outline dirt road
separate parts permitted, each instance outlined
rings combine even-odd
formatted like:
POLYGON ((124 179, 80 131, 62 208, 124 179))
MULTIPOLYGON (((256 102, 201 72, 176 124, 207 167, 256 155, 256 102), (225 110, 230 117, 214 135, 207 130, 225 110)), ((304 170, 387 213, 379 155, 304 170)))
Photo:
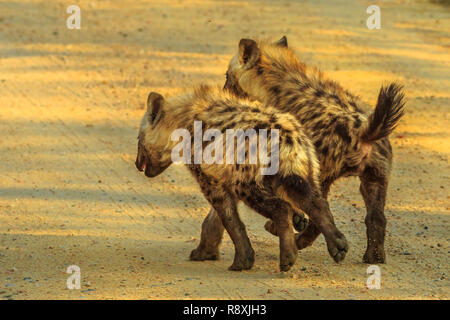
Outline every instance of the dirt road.
POLYGON ((229 299, 449 299, 450 129, 449 125, 450 87, 450 8, 423 1, 383 1, 381 7, 381 30, 368 30, 366 8, 372 3, 364 1, 201 1, 197 0, 153 1, 75 1, 81 7, 81 30, 66 29, 66 1, 0 1, 0 299, 7 299, 229 299), (329 200, 338 225, 352 245, 345 261, 338 265, 328 256, 323 236, 311 247, 301 252, 294 268, 284 275, 278 272, 278 240, 263 230, 264 219, 242 205, 241 212, 256 253, 256 262, 253 270, 235 273, 227 270, 235 251, 227 234, 222 247, 222 260, 212 262, 190 262, 187 255, 198 244, 201 223, 209 207, 185 167, 174 165, 160 176, 150 181, 134 167, 137 129, 148 92, 174 93, 189 85, 205 81, 223 83, 228 60, 242 37, 279 37, 285 34, 305 62, 316 65, 373 106, 380 86, 386 81, 398 80, 406 85, 408 101, 406 116, 392 137, 395 159, 386 212, 388 223, 386 246, 389 263, 381 266, 381 290, 366 289, 367 266, 361 262, 366 243, 364 218, 365 210, 356 178, 341 180, 333 186, 329 200), (67 268, 70 264, 81 267, 81 290, 66 290, 67 268))

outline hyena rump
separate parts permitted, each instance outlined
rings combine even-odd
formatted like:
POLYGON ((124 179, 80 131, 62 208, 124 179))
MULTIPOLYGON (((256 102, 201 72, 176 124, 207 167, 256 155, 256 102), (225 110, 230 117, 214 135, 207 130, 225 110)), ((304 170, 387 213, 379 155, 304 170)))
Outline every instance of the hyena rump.
MULTIPOLYGON (((278 131, 279 137, 276 141, 269 135, 267 145, 278 144, 278 173, 271 175, 262 175, 261 170, 264 165, 258 158, 257 164, 248 164, 249 144, 245 145, 246 162, 242 164, 199 163, 195 165, 195 143, 191 145, 190 157, 185 158, 186 165, 199 184, 203 194, 218 214, 206 219, 202 226, 202 237, 198 248, 192 251, 191 260, 219 259, 219 247, 225 227, 235 245, 235 255, 231 270, 250 269, 254 262, 254 252, 237 210, 237 201, 242 201, 257 212, 274 221, 280 241, 280 270, 287 271, 294 264, 298 250, 295 243, 292 220, 294 210, 305 212, 325 236, 330 255, 337 261, 343 260, 347 251, 347 243, 345 238, 335 225, 326 200, 321 195, 319 183, 319 166, 313 145, 295 118, 288 113, 284 114, 274 109, 263 107, 257 102, 241 99, 218 88, 203 86, 183 95, 166 99, 156 93, 151 93, 148 98, 147 111, 142 121, 139 136, 136 167, 150 178, 158 175, 172 164, 172 150, 179 141, 173 141, 171 136, 175 129, 183 128, 189 132, 190 136, 194 135, 194 121, 201 121, 204 130, 217 129, 223 134, 229 129, 278 131)), ((200 147, 205 153, 209 144, 204 140, 200 147)), ((222 142, 224 149, 231 148, 222 142)))
MULTIPOLYGON (((344 176, 359 176, 361 182, 360 189, 366 205, 367 249, 362 259, 367 263, 386 263, 384 243, 386 224, 384 211, 388 182, 392 164, 392 148, 387 137, 395 128, 403 113, 404 97, 401 86, 395 83, 381 88, 375 110, 368 116, 359 108, 362 104, 358 98, 335 82, 326 79, 321 72, 302 63, 287 45, 287 41, 284 37, 276 43, 246 39, 240 40, 238 52, 232 59, 229 65, 225 87, 240 96, 245 96, 271 105, 283 112, 288 112, 295 116, 313 142, 320 164, 320 179, 322 194, 326 198, 332 183, 337 179, 344 176)), ((310 246, 321 232, 312 222, 296 241, 299 249, 310 246)))

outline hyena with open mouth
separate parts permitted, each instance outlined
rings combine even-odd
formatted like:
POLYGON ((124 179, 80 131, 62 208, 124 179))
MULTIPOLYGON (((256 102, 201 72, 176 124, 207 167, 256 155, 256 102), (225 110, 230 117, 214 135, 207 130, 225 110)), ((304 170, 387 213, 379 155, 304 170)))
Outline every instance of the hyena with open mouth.
MULTIPOLYGON (((239 156, 238 147, 234 148, 234 136, 231 143, 224 143, 223 136, 229 129, 242 130, 244 143, 245 159, 242 164, 216 161, 210 164, 194 159, 200 150, 204 153, 211 152, 211 139, 202 139, 199 145, 187 143, 189 150, 183 149, 184 162, 199 184, 202 192, 218 214, 208 217, 202 226, 202 235, 200 244, 191 254, 190 259, 196 260, 219 259, 219 247, 225 227, 235 245, 235 258, 230 270, 250 269, 254 262, 254 252, 237 210, 237 201, 242 201, 260 214, 274 221, 280 243, 280 270, 287 271, 295 263, 298 251, 296 247, 292 221, 294 211, 305 212, 325 237, 330 255, 338 262, 344 258, 348 248, 346 240, 342 233, 336 228, 326 200, 321 195, 319 182, 319 164, 315 154, 315 148, 296 119, 291 115, 238 97, 221 89, 202 86, 189 93, 166 99, 156 93, 151 93, 148 98, 147 111, 143 118, 139 132, 136 167, 150 178, 158 175, 172 164, 174 148, 179 144, 178 139, 173 139, 173 132, 184 131, 190 142, 195 139, 195 126, 200 123, 204 131, 214 130, 221 135, 216 135, 214 140, 225 154, 231 153, 235 159, 239 156), (270 163, 258 159, 250 165, 252 150, 248 133, 253 131, 258 132, 271 132, 265 143, 267 149, 270 144, 270 163), (262 170, 273 166, 273 161, 277 161, 277 171, 262 175, 262 170), (275 152, 278 156, 273 158, 275 152)), ((255 142, 261 159, 261 137, 255 142)))
MULTIPOLYGON (((243 39, 239 43, 238 52, 232 59, 226 74, 227 78, 224 87, 239 96, 258 100, 271 105, 282 112, 288 112, 295 116, 314 144, 320 164, 320 179, 322 194, 326 198, 332 183, 337 179, 344 176, 359 176, 361 182, 360 189, 366 205, 367 249, 362 260, 367 263, 386 263, 384 247, 386 220, 384 211, 388 182, 392 164, 392 148, 387 137, 395 128, 403 113, 404 97, 401 86, 395 83, 381 88, 375 110, 368 116, 359 108, 362 104, 355 96, 335 82, 326 79, 318 69, 308 67, 298 59, 293 50, 288 47, 285 36, 276 43, 243 39)), ((314 223, 310 223, 306 229, 297 239, 298 249, 309 247, 321 232, 314 223)))

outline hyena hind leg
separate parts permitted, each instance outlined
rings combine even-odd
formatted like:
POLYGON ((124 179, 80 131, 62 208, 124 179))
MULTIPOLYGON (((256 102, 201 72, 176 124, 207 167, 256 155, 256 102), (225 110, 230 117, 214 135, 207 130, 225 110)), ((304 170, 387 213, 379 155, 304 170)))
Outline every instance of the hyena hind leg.
POLYGON ((367 238, 367 248, 363 258, 363 262, 371 264, 382 263, 386 263, 386 257, 384 248, 384 244, 386 229, 386 218, 384 214, 384 208, 386 199, 388 180, 387 175, 382 174, 378 168, 369 168, 371 167, 365 169, 360 178, 361 182, 360 191, 363 197, 366 207, 367 213, 365 219, 367 238))
POLYGON ((328 203, 316 186, 297 175, 291 175, 281 179, 281 185, 283 186, 289 200, 294 207, 305 212, 319 231, 324 234, 330 256, 337 262, 343 261, 348 250, 348 244, 345 236, 337 229, 332 215, 330 211, 328 203))

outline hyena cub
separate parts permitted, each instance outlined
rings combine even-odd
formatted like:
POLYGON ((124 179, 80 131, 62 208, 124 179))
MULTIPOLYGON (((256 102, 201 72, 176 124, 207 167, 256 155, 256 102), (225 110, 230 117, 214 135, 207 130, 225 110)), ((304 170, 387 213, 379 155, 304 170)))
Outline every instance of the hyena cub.
MULTIPOLYGON (((276 43, 243 39, 239 43, 238 52, 232 59, 229 65, 225 87, 240 96, 255 99, 271 105, 281 112, 288 112, 295 116, 314 144, 320 164, 320 182, 323 195, 326 199, 331 185, 336 179, 346 176, 359 176, 361 183, 360 190, 365 202, 367 210, 365 221, 367 228, 367 249, 362 259, 367 263, 385 263, 384 241, 386 226, 384 211, 388 182, 392 164, 392 150, 388 136, 395 128, 403 114, 404 103, 402 87, 395 83, 381 88, 375 110, 367 116, 361 109, 362 102, 355 96, 335 82, 327 79, 317 69, 307 66, 298 59, 294 52, 287 45, 287 41, 284 37, 276 43)), ((310 246, 321 232, 314 223, 310 223, 297 240, 298 249, 310 246)))
POLYGON ((280 269, 287 272, 294 263, 298 252, 295 242, 292 221, 294 211, 304 211, 324 235, 330 255, 337 261, 342 260, 347 252, 347 241, 335 225, 326 200, 322 197, 318 183, 319 167, 313 145, 293 116, 245 99, 241 99, 218 88, 203 86, 182 95, 166 99, 157 93, 150 93, 147 103, 147 111, 142 120, 139 137, 136 167, 148 177, 155 177, 172 164, 173 154, 179 155, 183 150, 183 161, 198 182, 203 194, 218 214, 206 219, 202 226, 202 236, 200 244, 191 254, 191 260, 219 259, 219 244, 225 227, 235 245, 235 258, 230 270, 250 269, 254 262, 254 252, 237 210, 238 201, 242 201, 260 214, 275 222, 280 242, 280 269), (214 161, 202 162, 199 153, 210 154, 214 161), (205 134, 203 139, 196 136, 199 125, 205 134), (270 162, 264 159, 262 150, 269 150, 268 155, 270 162), (181 149, 179 144, 180 131, 183 138, 181 149), (252 133, 259 133, 259 139, 253 139, 252 133), (235 160, 242 155, 243 150, 246 159, 235 160), (270 134, 264 143, 264 132, 270 134), (259 152, 258 158, 254 160, 256 148, 259 152), (173 138, 173 132, 177 132, 178 139, 173 138), (235 135, 231 135, 229 129, 234 129, 235 135), (235 149, 235 136, 239 144, 235 149), (222 160, 225 154, 228 161, 222 160))

